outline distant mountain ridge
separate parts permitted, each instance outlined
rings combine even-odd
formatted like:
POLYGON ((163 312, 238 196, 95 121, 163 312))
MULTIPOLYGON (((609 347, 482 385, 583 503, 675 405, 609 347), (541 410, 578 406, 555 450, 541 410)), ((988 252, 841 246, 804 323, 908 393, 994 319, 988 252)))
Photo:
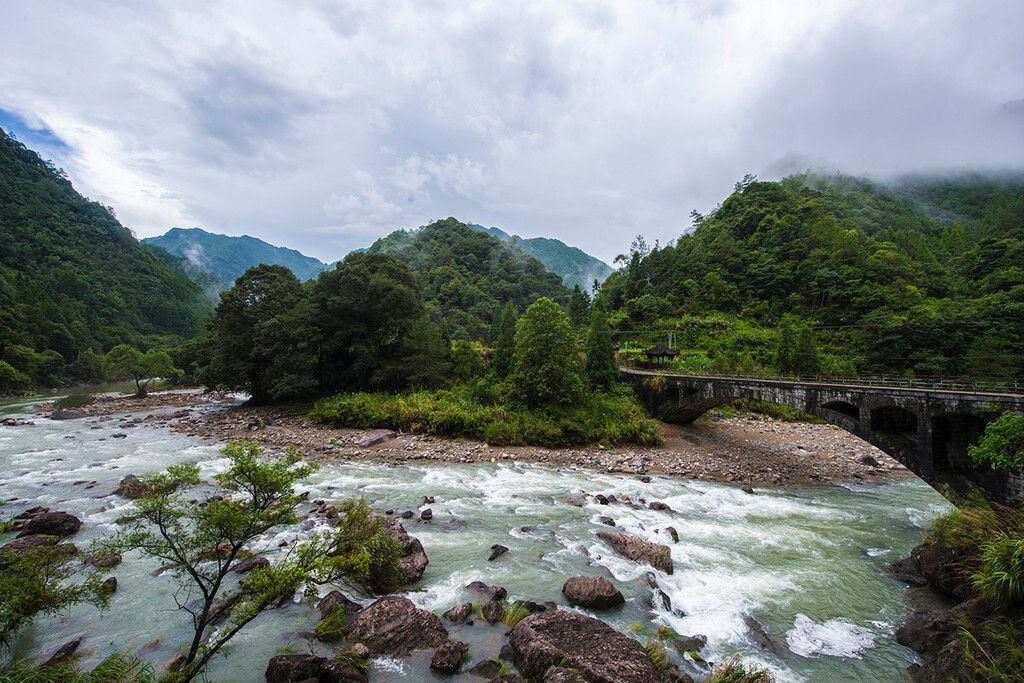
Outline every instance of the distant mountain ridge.
POLYGON ((561 276, 565 285, 570 288, 577 284, 585 291, 590 291, 595 279, 602 282, 615 270, 608 265, 578 248, 569 246, 557 239, 541 237, 525 239, 511 235, 495 227, 487 228, 477 224, 468 224, 472 229, 487 233, 502 240, 513 244, 525 253, 534 256, 544 265, 546 269, 561 276))
MULTIPOLYGON (((250 267, 261 263, 286 266, 299 280, 304 281, 317 277, 320 272, 331 267, 315 258, 307 256, 294 249, 276 246, 250 236, 228 236, 208 232, 200 228, 180 228, 174 227, 161 236, 142 239, 143 244, 157 246, 175 256, 182 257, 196 266, 212 274, 229 285, 250 267)), ((196 278, 186 270, 190 277, 196 278)))

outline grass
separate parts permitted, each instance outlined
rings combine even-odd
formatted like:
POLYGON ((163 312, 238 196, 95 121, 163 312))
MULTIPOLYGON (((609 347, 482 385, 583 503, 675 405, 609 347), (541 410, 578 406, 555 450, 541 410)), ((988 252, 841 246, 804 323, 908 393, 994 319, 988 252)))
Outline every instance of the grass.
POLYGON ((338 606, 325 618, 318 623, 314 630, 314 634, 317 639, 323 642, 335 641, 341 638, 345 624, 346 610, 343 606, 338 606))
MULTIPOLYGON (((367 676, 370 670, 370 661, 361 657, 354 651, 346 649, 347 650, 339 650, 334 656, 334 660, 344 662, 354 667, 367 676)), ((334 612, 345 611, 336 609, 334 612)))
POLYGON ((745 665, 739 661, 738 657, 734 657, 729 661, 715 667, 703 681, 703 683, 775 683, 775 676, 769 669, 745 665))
POLYGON ((395 395, 374 393, 341 394, 316 402, 309 416, 320 422, 355 428, 390 428, 405 432, 426 433, 479 440, 494 446, 534 445, 553 448, 598 443, 612 445, 628 443, 643 445, 657 445, 662 442, 657 422, 648 418, 630 390, 586 394, 576 406, 530 410, 502 404, 491 387, 478 383, 443 390, 395 395))
POLYGON ((20 662, 11 663, 0 669, 0 683, 153 683, 157 680, 152 666, 137 656, 121 651, 108 656, 90 671, 72 662, 65 662, 49 666, 40 666, 36 667, 20 662))
POLYGON ((659 673, 663 674, 667 672, 672 665, 668 651, 661 642, 660 640, 648 638, 643 642, 643 647, 651 661, 659 673))
POLYGON ((972 673, 975 680, 1003 683, 1021 680, 1021 673, 1024 669, 1024 649, 1021 644, 1024 640, 1024 634, 1011 624, 993 621, 986 621, 977 629, 961 625, 959 632, 963 639, 963 662, 972 673))
POLYGON ((505 611, 503 619, 504 626, 513 627, 525 618, 530 615, 530 611, 521 601, 517 601, 508 607, 505 611))

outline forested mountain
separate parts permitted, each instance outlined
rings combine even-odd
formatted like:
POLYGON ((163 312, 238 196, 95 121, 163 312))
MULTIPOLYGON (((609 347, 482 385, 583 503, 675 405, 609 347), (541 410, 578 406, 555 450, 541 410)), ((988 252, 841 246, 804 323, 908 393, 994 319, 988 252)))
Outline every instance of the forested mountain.
POLYGON ((799 175, 775 183, 747 179, 709 216, 695 215, 695 228, 672 245, 654 251, 635 246, 626 265, 607 280, 601 292, 617 311, 619 328, 689 329, 697 338, 710 313, 719 314, 711 335, 693 343, 707 351, 709 361, 725 358, 724 366, 766 366, 774 363, 775 331, 758 341, 733 339, 729 349, 722 348, 724 327, 754 326, 763 329, 802 327, 814 329, 819 343, 835 351, 836 370, 927 374, 1024 375, 1024 269, 1024 194, 1012 187, 999 190, 969 182, 917 186, 915 192, 935 206, 971 206, 958 212, 970 221, 936 221, 908 203, 905 195, 854 178, 799 175))
POLYGON ((569 292, 557 274, 547 271, 539 260, 485 232, 480 232, 452 217, 412 231, 399 230, 379 239, 370 246, 366 253, 388 253, 406 263, 414 275, 425 304, 438 310, 448 324, 452 337, 485 338, 489 328, 504 304, 513 303, 521 311, 540 297, 547 297, 566 304, 569 292))
POLYGON ((281 265, 289 269, 301 281, 312 279, 330 266, 313 257, 305 256, 296 250, 273 245, 251 236, 229 236, 211 233, 199 228, 171 228, 165 235, 143 239, 143 244, 159 246, 170 253, 184 258, 196 266, 211 273, 229 285, 249 267, 263 263, 270 265, 281 265))
POLYGON ((539 237, 526 239, 511 235, 497 228, 487 228, 471 223, 469 227, 492 235, 506 242, 510 242, 524 253, 534 256, 544 265, 546 269, 561 276, 564 284, 570 288, 578 284, 583 291, 590 291, 595 280, 602 282, 614 271, 610 266, 576 247, 569 246, 557 239, 539 237))
MULTIPOLYGON (((86 348, 102 352, 122 342, 145 348, 154 335, 192 336, 212 310, 198 286, 151 254, 115 217, 112 210, 79 195, 64 173, 0 129, 0 337, 3 357, 25 356, 26 349, 57 351, 67 364, 86 348)), ((10 364, 22 371, 18 357, 10 364)))
POLYGON ((193 261, 185 257, 170 253, 165 249, 155 244, 148 244, 143 241, 144 246, 166 264, 185 275, 203 289, 207 296, 214 305, 219 301, 219 294, 230 288, 229 284, 193 261))

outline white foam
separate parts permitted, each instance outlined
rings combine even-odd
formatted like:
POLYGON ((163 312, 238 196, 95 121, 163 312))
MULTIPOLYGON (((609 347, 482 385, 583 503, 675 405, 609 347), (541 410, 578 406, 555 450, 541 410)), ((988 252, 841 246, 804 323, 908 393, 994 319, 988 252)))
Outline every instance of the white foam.
POLYGON ((861 659, 859 653, 865 649, 874 648, 875 634, 873 630, 837 618, 819 624, 803 614, 797 614, 793 628, 787 632, 786 640, 791 651, 803 657, 809 658, 820 655, 861 659))

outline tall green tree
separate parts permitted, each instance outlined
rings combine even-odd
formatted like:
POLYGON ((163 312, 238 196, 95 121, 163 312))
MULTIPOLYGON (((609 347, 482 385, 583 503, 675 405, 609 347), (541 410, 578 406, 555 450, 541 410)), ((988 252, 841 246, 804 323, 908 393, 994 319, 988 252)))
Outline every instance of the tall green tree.
POLYGON ((128 345, 123 344, 114 347, 105 355, 109 374, 114 377, 130 377, 136 382, 136 396, 140 397, 145 396, 150 382, 158 377, 172 378, 181 373, 175 368, 169 355, 161 351, 151 351, 143 353, 128 345))
POLYGON ((588 317, 590 310, 590 296, 576 284, 570 296, 569 307, 569 315, 574 328, 580 328, 587 323, 588 317))
POLYGON ((798 372, 804 374, 813 374, 820 371, 821 365, 817 345, 814 339, 814 331, 809 327, 803 326, 797 334, 796 343, 793 356, 795 369, 798 372))
POLYGON ((514 400, 529 407, 571 405, 579 398, 583 390, 579 353, 569 318, 558 305, 544 296, 528 308, 516 325, 514 360, 509 379, 514 400))
POLYGON ((276 363, 286 359, 280 344, 270 343, 275 339, 267 328, 284 331, 288 325, 274 323, 275 318, 283 317, 302 300, 304 293, 302 285, 288 269, 282 266, 261 264, 246 270, 231 289, 223 293, 212 323, 211 361, 207 379, 213 385, 225 388, 248 391, 254 404, 264 403, 272 399, 270 369, 276 363))
POLYGON ((493 352, 493 369, 499 379, 507 378, 512 368, 515 350, 515 334, 518 317, 516 308, 513 303, 509 303, 502 309, 498 325, 499 329, 493 352))
POLYGON ((595 388, 606 389, 613 383, 618 380, 619 372, 615 357, 615 352, 611 329, 608 323, 602 299, 598 298, 594 303, 591 314, 591 321, 586 344, 586 355, 584 365, 584 374, 590 386, 595 388))

